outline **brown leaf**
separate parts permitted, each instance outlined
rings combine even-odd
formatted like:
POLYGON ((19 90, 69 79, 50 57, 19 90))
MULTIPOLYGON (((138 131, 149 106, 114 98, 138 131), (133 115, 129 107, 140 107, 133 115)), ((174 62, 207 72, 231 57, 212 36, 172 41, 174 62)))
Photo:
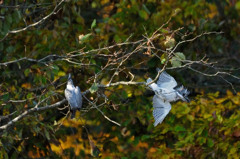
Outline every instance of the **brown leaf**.
POLYGON ((234 131, 232 135, 234 137, 240 137, 240 129, 238 129, 234 131))

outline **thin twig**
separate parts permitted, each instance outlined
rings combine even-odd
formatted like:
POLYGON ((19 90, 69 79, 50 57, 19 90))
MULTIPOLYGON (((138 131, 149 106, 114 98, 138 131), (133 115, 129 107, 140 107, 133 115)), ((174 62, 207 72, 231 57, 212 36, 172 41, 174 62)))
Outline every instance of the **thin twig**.
POLYGON ((58 8, 65 0, 61 0, 55 7, 51 13, 44 17, 40 20, 35 23, 29 25, 23 28, 15 30, 9 31, 8 32, 1 40, 0 38, 0 42, 2 42, 9 34, 13 34, 21 32, 26 30, 32 27, 36 26, 44 21, 50 17, 56 12, 58 8))
POLYGON ((120 126, 122 125, 117 122, 113 120, 112 120, 103 113, 96 105, 85 97, 85 95, 82 96, 85 98, 90 104, 91 102, 91 105, 95 107, 103 116, 104 118, 113 123, 119 126, 120 126))

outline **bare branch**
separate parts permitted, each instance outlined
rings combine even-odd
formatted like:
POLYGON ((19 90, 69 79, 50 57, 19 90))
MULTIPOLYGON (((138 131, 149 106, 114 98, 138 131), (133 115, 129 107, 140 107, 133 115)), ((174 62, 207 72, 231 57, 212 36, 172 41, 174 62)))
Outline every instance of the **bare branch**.
POLYGON ((107 84, 108 85, 99 85, 99 87, 103 87, 104 88, 113 86, 124 85, 144 85, 147 83, 145 82, 141 82, 127 81, 119 81, 119 82, 107 84))
MULTIPOLYGON (((234 92, 234 93, 238 93, 237 92, 232 83, 230 82, 222 76, 218 74, 224 74, 231 75, 229 73, 217 71, 216 73, 212 74, 203 73, 203 72, 197 70, 192 68, 192 67, 189 66, 188 68, 191 70, 196 72, 205 76, 212 77, 216 77, 217 76, 221 78, 230 85, 234 92)), ((234 76, 235 77, 238 79, 240 79, 238 77, 234 76)))
POLYGON ((58 107, 67 101, 68 100, 64 99, 51 105, 45 106, 40 108, 36 107, 34 107, 24 112, 18 116, 16 117, 12 120, 6 124, 0 127, 0 130, 3 130, 7 128, 15 123, 24 117, 32 113, 46 110, 58 107))
POLYGON ((91 102, 91 105, 95 107, 104 117, 104 118, 113 123, 119 126, 120 126, 122 125, 117 122, 113 120, 112 120, 103 113, 96 105, 97 104, 95 104, 86 98, 84 94, 83 96, 90 104, 91 102))
POLYGON ((0 38, 0 42, 2 42, 9 34, 13 34, 21 32, 26 30, 32 27, 36 26, 44 21, 50 17, 56 12, 58 8, 65 0, 61 0, 55 7, 51 13, 44 17, 40 20, 35 23, 29 25, 23 28, 15 30, 9 31, 8 32, 1 40, 0 38))
POLYGON ((176 44, 174 48, 170 50, 171 52, 170 51, 171 55, 178 47, 180 45, 184 43, 191 42, 205 35, 217 34, 221 34, 225 33, 221 31, 222 32, 218 32, 214 31, 212 32, 204 32, 198 35, 193 38, 186 40, 181 41, 176 44))

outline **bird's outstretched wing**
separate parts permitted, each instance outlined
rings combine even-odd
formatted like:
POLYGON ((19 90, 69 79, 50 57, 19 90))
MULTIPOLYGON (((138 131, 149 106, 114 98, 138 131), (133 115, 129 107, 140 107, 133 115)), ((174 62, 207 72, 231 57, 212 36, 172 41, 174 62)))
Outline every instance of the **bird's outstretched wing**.
POLYGON ((162 88, 171 89, 172 89, 177 86, 177 84, 176 80, 165 71, 163 71, 160 75, 158 81, 157 80, 157 85, 162 88))
POLYGON ((159 123, 163 123, 162 122, 167 115, 171 109, 171 104, 169 102, 165 102, 156 95, 154 95, 153 100, 153 116, 155 120, 154 124, 155 128, 159 123))
POLYGON ((78 109, 80 109, 82 106, 82 95, 79 87, 77 85, 75 89, 74 92, 75 90, 75 95, 78 109))
POLYGON ((71 107, 71 109, 77 108, 77 106, 78 106, 76 101, 75 98, 75 93, 70 90, 69 91, 66 87, 65 92, 65 96, 71 107))

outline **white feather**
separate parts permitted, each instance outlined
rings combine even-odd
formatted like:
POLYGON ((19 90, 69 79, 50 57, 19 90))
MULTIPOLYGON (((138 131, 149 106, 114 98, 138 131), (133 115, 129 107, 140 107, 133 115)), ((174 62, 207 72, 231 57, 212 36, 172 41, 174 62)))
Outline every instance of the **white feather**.
POLYGON ((76 101, 79 109, 80 108, 82 107, 82 97, 80 89, 77 85, 74 91, 76 96, 76 101))
POLYGON ((78 86, 76 88, 73 84, 69 83, 68 83, 66 88, 65 91, 65 96, 70 105, 70 106, 72 110, 79 109, 82 107, 82 97, 80 89, 78 86))
POLYGON ((170 112, 171 108, 171 104, 169 102, 165 101, 165 102, 160 98, 156 95, 154 95, 153 100, 153 116, 155 120, 154 125, 155 126, 156 126, 160 123, 162 123, 162 122, 169 112, 170 112))

